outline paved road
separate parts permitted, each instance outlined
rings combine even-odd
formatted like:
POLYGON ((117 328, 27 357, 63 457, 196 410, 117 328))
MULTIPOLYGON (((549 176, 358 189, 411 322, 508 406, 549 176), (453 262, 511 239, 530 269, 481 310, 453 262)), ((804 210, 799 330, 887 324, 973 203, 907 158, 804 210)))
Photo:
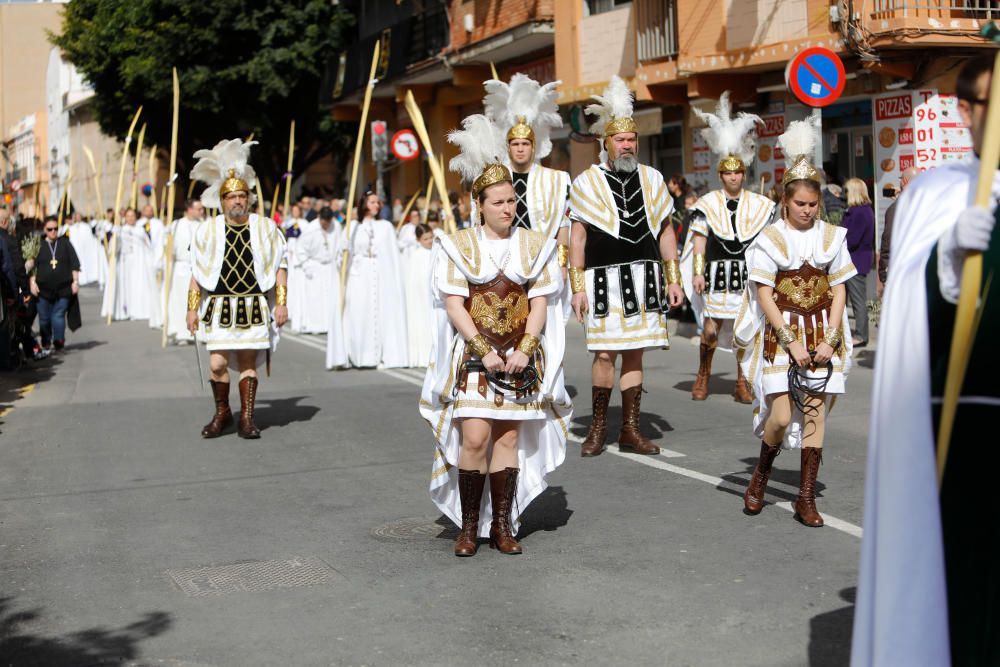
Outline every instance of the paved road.
MULTIPOLYGON (((574 442, 547 492, 530 507, 521 536, 526 555, 506 558, 486 549, 470 560, 451 556, 452 530, 438 516, 427 492, 432 450, 429 431, 417 414, 419 371, 325 371, 318 337, 287 337, 259 394, 259 442, 229 437, 204 442, 197 434, 211 413, 211 398, 199 388, 192 347, 159 348, 159 335, 141 323, 99 323, 97 291, 84 291, 85 325, 72 338, 67 353, 24 373, 0 375, 0 665, 445 665, 481 662, 541 665, 844 665, 847 660, 859 544, 870 368, 858 367, 830 419, 819 506, 833 526, 805 529, 783 508, 798 489, 798 457, 787 453, 777 459, 769 505, 757 518, 741 514, 741 498, 759 447, 751 434, 749 410, 722 393, 694 404, 688 394, 697 364, 697 346, 677 335, 672 350, 649 355, 644 414, 665 454, 647 459, 610 453, 582 460, 574 442)), ((566 375, 577 396, 576 436, 589 424, 589 364, 578 325, 572 325, 566 375)), ((712 388, 727 393, 735 376, 732 355, 718 354, 712 388)), ((617 393, 612 402, 612 431, 621 418, 617 393)))

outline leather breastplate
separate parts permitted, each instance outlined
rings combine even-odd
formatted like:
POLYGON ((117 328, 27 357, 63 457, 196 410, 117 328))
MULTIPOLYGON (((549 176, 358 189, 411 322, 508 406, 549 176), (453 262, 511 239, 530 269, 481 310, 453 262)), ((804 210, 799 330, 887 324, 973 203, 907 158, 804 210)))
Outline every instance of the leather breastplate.
POLYGON ((832 306, 833 294, 825 271, 804 263, 798 270, 790 271, 778 271, 775 281, 774 298, 776 303, 782 312, 793 312, 804 316, 813 314, 823 310, 827 310, 832 306))
POLYGON ((525 332, 526 321, 529 313, 529 302, 524 286, 516 283, 500 273, 495 279, 483 284, 469 284, 470 296, 464 301, 465 309, 470 313, 479 333, 483 335, 491 345, 501 352, 517 344, 525 332))

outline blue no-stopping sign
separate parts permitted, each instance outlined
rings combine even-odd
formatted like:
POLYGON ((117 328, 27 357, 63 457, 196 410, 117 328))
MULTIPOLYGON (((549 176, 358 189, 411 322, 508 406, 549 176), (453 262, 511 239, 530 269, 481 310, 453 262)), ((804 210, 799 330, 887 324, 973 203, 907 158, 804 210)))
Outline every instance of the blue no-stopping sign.
POLYGON ((846 75, 843 63, 838 55, 829 49, 822 47, 811 47, 800 52, 790 61, 786 69, 786 85, 798 100, 811 107, 824 107, 836 101, 842 93, 846 82, 846 75))

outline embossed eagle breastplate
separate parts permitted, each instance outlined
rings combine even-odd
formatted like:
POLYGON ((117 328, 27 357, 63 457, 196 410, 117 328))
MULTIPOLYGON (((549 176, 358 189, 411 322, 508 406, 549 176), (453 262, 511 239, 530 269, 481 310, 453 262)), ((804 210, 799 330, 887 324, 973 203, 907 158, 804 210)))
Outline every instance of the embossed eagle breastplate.
POLYGON ((833 296, 826 273, 805 262, 799 269, 792 271, 779 271, 776 276, 774 294, 775 301, 781 311, 786 312, 794 312, 804 316, 813 314, 822 310, 827 310, 832 306, 833 296))
POLYGON ((464 301, 465 308, 470 314, 479 332, 499 351, 506 350, 516 344, 524 334, 526 322, 529 312, 529 300, 524 286, 514 282, 501 272, 495 279, 483 284, 469 284, 470 296, 464 301))

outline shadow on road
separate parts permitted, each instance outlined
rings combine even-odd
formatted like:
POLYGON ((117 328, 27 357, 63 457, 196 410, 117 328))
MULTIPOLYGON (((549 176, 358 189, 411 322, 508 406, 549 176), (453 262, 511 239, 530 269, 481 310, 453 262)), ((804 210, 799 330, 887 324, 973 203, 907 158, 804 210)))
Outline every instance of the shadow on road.
POLYGON ((107 344, 107 341, 91 340, 77 343, 68 343, 65 347, 65 351, 83 351, 92 349, 107 344))
POLYGON ((258 407, 255 417, 256 424, 263 431, 270 427, 282 427, 292 423, 308 421, 319 412, 320 407, 296 404, 307 397, 300 396, 283 399, 258 399, 257 403, 258 407), (266 406, 261 410, 259 406, 266 406))
POLYGON ((809 667, 840 667, 850 662, 850 655, 856 586, 841 590, 839 594, 842 600, 848 602, 850 606, 817 615, 810 620, 810 635, 808 649, 809 667))
MULTIPOLYGON (((772 472, 769 479, 797 489, 800 483, 800 455, 799 450, 782 450, 772 466, 772 472)), ((758 459, 755 457, 740 459, 746 466, 745 476, 723 475, 723 479, 731 480, 747 486, 752 475, 758 459)), ((823 491, 827 488, 821 480, 817 479, 815 486, 818 499, 823 497, 823 491)), ((780 496, 782 492, 775 492, 769 485, 768 492, 780 496)), ((794 493, 791 499, 796 497, 794 493)))
POLYGON ((864 368, 873 369, 875 364, 876 354, 875 350, 867 349, 855 351, 854 360, 856 364, 864 368))
POLYGON ((23 667, 76 667, 101 664, 116 664, 140 657, 139 643, 169 630, 173 622, 169 614, 162 612, 148 612, 137 621, 121 628, 112 629, 101 627, 95 627, 61 636, 44 636, 32 633, 25 627, 40 618, 42 612, 38 609, 15 611, 12 598, 0 598, 0 659, 3 663, 23 667))
MULTIPOLYGON (((41 361, 27 362, 17 370, 0 372, 0 418, 6 415, 14 408, 17 401, 27 395, 29 386, 44 382, 54 377, 56 367, 62 363, 60 356, 54 356, 41 361)), ((4 424, 0 420, 0 425, 4 424)))

